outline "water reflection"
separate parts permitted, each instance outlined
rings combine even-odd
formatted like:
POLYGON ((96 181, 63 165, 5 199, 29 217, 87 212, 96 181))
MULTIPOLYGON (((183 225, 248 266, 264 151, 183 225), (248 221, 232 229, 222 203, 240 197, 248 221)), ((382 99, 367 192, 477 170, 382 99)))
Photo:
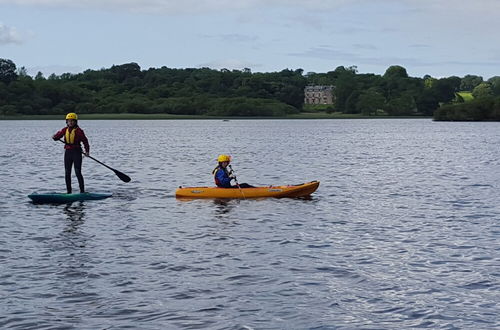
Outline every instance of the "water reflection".
POLYGON ((67 226, 64 231, 68 233, 76 233, 79 227, 84 223, 85 211, 85 206, 84 202, 81 201, 66 205, 63 210, 67 218, 68 222, 67 226))
POLYGON ((99 275, 94 271, 95 258, 94 254, 90 253, 88 249, 89 243, 92 239, 92 236, 84 225, 86 217, 86 210, 89 206, 83 201, 78 201, 64 206, 62 215, 65 215, 65 225, 57 240, 59 246, 57 248, 58 253, 55 255, 54 260, 58 267, 55 273, 57 280, 51 283, 51 290, 59 293, 58 300, 64 304, 96 304, 101 298, 98 290, 95 289, 94 280, 99 275))
POLYGON ((213 202, 215 205, 215 211, 216 215, 221 216, 229 214, 234 207, 234 205, 235 201, 233 201, 225 199, 214 199, 213 202))

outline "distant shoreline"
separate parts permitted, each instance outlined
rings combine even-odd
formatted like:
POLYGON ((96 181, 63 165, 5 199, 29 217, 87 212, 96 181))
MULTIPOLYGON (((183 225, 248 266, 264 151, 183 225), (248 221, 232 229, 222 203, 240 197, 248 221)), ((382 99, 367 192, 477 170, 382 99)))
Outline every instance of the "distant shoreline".
MULTIPOLYGON (((365 116, 358 114, 351 114, 316 112, 318 113, 302 113, 285 116, 267 116, 245 117, 241 117, 191 115, 156 114, 121 113, 111 114, 83 114, 79 115, 81 120, 230 120, 253 119, 433 119, 429 116, 365 116)), ((64 115, 0 115, 0 120, 64 120, 64 115)))

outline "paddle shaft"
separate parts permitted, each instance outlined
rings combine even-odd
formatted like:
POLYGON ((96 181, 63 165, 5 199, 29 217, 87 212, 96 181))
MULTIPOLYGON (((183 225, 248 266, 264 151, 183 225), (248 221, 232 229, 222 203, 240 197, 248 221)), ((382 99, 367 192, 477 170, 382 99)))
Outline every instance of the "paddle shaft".
MULTIPOLYGON (((127 182, 131 181, 130 177, 123 173, 105 164, 91 156, 87 154, 86 154, 82 151, 81 151, 85 156, 91 159, 100 164, 113 171, 122 181, 127 182)), ((57 140, 63 143, 65 143, 65 142, 61 140, 57 140)))
POLYGON ((116 171, 116 170, 105 164, 89 155, 87 155, 83 154, 87 157, 93 160, 102 165, 111 170, 116 171))
MULTIPOLYGON (((237 186, 239 189, 244 199, 246 199, 246 198, 241 187, 240 186, 238 181, 235 175, 233 174, 233 176, 237 186)), ((231 173, 235 173, 234 172, 234 170, 233 170, 231 165, 228 165, 231 170, 231 173)))

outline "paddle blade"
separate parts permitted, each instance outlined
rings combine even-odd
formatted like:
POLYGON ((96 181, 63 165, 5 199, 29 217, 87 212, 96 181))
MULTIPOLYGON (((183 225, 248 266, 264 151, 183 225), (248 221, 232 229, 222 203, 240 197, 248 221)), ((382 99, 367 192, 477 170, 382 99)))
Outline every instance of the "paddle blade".
POLYGON ((131 180, 131 178, 125 174, 117 170, 113 170, 116 175, 124 182, 130 182, 131 180))

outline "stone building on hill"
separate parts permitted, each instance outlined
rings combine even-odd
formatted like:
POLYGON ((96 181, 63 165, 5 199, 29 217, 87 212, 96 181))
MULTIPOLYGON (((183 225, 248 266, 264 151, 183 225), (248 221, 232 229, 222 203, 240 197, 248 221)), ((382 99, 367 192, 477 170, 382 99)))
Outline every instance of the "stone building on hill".
POLYGON ((310 86, 306 86, 304 90, 305 99, 304 100, 304 104, 326 104, 326 105, 334 103, 335 97, 333 91, 335 86, 319 85, 312 85, 310 86))

